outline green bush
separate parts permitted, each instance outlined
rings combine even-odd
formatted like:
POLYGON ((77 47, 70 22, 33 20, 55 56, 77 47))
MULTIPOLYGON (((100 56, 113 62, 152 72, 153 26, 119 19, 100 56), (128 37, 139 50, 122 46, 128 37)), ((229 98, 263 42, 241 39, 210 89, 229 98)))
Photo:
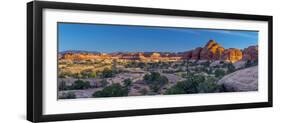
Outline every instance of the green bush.
POLYGON ((145 80, 146 84, 148 84, 151 89, 155 92, 158 92, 160 88, 164 86, 164 85, 168 83, 168 79, 164 76, 161 76, 160 73, 156 72, 152 72, 151 74, 146 74, 143 79, 145 80))
POLYGON ((104 79, 100 82, 102 87, 105 87, 109 84, 108 81, 107 81, 104 79))
POLYGON ((198 93, 197 89, 198 83, 197 83, 194 81, 187 80, 185 81, 179 82, 175 85, 168 89, 165 93, 166 94, 187 94, 194 93, 198 93))
POLYGON ((66 78, 72 76, 72 73, 70 72, 59 72, 58 77, 61 78, 66 78))
POLYGON ((230 62, 227 66, 228 69, 228 73, 231 73, 235 71, 235 68, 233 64, 231 63, 230 62))
POLYGON ((77 80, 72 84, 72 89, 87 89, 91 87, 90 82, 87 81, 77 80))
POLYGON ((207 77, 206 81, 199 83, 197 89, 198 93, 209 93, 218 92, 220 90, 221 86, 217 84, 216 83, 216 78, 212 77, 207 77))
POLYGON ((128 94, 128 89, 123 87, 119 84, 113 84, 109 86, 104 88, 103 90, 95 92, 96 93, 92 94, 92 97, 114 97, 127 96, 128 94))
POLYGON ((245 68, 258 65, 258 60, 247 60, 245 64, 245 68))
POLYGON ((225 71, 222 69, 216 69, 215 72, 215 77, 223 77, 225 75, 225 71))
POLYGON ((80 73, 76 73, 72 75, 73 77, 79 79, 84 78, 82 74, 80 73))
POLYGON ((125 79, 123 82, 125 87, 130 87, 132 84, 132 80, 130 79, 125 79))
POLYGON ((88 69, 84 70, 81 72, 82 78, 96 78, 97 76, 96 72, 91 69, 88 69))
POLYGON ((96 72, 92 72, 89 74, 89 78, 96 78, 97 77, 97 73, 96 72))
POLYGON ((108 68, 105 68, 102 72, 102 77, 105 78, 109 78, 114 76, 114 74, 112 70, 108 68))
POLYGON ((188 79, 187 77, 187 80, 179 82, 175 85, 168 89, 165 93, 166 94, 183 94, 200 93, 207 93, 218 92, 221 86, 215 83, 216 79, 217 78, 211 77, 204 78, 206 77, 202 75, 190 75, 188 79))
POLYGON ((181 83, 179 83, 172 87, 168 89, 165 93, 166 94, 185 94, 186 93, 183 87, 180 86, 184 83, 179 82, 181 83))
POLYGON ((207 61, 200 64, 203 65, 205 68, 210 66, 210 61, 207 61))

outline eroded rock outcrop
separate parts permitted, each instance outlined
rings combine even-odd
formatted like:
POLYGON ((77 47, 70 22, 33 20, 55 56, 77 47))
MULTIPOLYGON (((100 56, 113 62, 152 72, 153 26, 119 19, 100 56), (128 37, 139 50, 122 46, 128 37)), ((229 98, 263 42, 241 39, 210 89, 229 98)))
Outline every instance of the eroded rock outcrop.
POLYGON ((249 47, 244 49, 243 52, 243 60, 248 60, 253 61, 258 60, 258 46, 249 46, 249 47))
POLYGON ((203 60, 217 60, 221 59, 222 56, 224 51, 224 48, 222 47, 217 43, 213 40, 210 40, 205 46, 202 50, 200 54, 200 59, 203 60))
MULTIPOLYGON (((243 52, 239 49, 233 48, 226 49, 224 48, 219 44, 213 40, 210 40, 203 48, 199 47, 195 49, 184 53, 183 56, 184 59, 201 60, 220 60, 234 63, 235 62, 242 60, 243 56, 243 52)), ((245 49, 245 53, 249 54, 244 58, 246 59, 250 58, 251 59, 257 58, 257 52, 254 52, 257 50, 253 50, 256 48, 249 47, 248 49, 245 49)))
POLYGON ((169 60, 181 60, 179 59, 193 60, 220 61, 224 61, 234 63, 238 61, 246 61, 251 60, 249 61, 254 61, 258 60, 258 46, 248 46, 250 47, 244 49, 243 51, 239 49, 233 48, 226 49, 219 44, 215 41, 213 40, 209 40, 206 45, 202 48, 203 47, 198 47, 192 50, 180 53, 154 52, 148 52, 144 53, 140 52, 126 53, 125 52, 105 54, 97 53, 90 53, 76 52, 78 53, 73 52, 60 54, 59 58, 61 59, 72 60, 80 60, 101 59, 101 60, 108 59, 115 59, 120 58, 130 60, 146 60, 150 61, 169 60))
POLYGON ((222 59, 223 60, 228 62, 232 62, 233 63, 241 60, 243 56, 243 54, 241 50, 239 49, 233 48, 229 48, 231 49, 226 49, 223 54, 222 59))
POLYGON ((185 52, 182 54, 184 60, 185 59, 190 60, 192 57, 192 51, 189 51, 185 52))
POLYGON ((191 59, 193 60, 197 60, 200 59, 200 54, 202 50, 202 49, 203 48, 199 47, 197 48, 192 51, 192 55, 191 59))

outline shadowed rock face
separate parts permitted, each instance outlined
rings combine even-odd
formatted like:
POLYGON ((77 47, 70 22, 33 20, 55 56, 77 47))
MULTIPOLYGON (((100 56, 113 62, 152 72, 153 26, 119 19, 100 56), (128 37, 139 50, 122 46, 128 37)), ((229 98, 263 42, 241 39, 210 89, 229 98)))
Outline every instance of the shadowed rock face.
POLYGON ((200 47, 196 48, 196 49, 192 51, 192 55, 191 59, 196 60, 200 59, 200 54, 202 50, 202 49, 203 48, 200 47))
POLYGON ((243 52, 243 60, 250 60, 251 61, 258 60, 258 46, 249 46, 249 47, 244 49, 243 52))
POLYGON ((239 70, 233 73, 229 74, 225 76, 220 80, 219 79, 218 84, 223 84, 227 92, 228 91, 234 92, 249 91, 257 91, 258 89, 258 66, 254 66, 254 67, 247 68, 242 70, 239 70))
POLYGON ((192 58, 192 51, 188 51, 184 53, 183 54, 183 59, 187 59, 188 60, 192 58))

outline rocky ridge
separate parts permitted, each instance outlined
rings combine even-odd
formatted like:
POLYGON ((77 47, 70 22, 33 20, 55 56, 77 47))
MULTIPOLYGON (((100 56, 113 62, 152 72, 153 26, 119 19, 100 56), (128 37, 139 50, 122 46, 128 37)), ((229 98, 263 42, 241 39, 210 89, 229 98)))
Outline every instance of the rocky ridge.
POLYGON ((103 53, 77 52, 78 53, 72 52, 66 52, 59 54, 59 58, 61 59, 76 60, 80 60, 101 59, 125 59, 134 60, 151 59, 157 61, 157 60, 166 59, 172 59, 179 60, 177 59, 194 60, 204 60, 221 61, 225 61, 234 63, 238 61, 245 61, 249 60, 251 61, 258 60, 258 46, 249 46, 249 47, 242 50, 241 49, 233 48, 226 49, 219 44, 215 41, 210 39, 204 47, 198 47, 192 50, 180 53, 154 52, 150 52, 146 53, 138 52, 130 53, 124 52, 104 54, 103 53))
POLYGON ((183 58, 193 60, 220 60, 234 63, 235 62, 242 60, 246 61, 249 60, 251 61, 259 59, 258 58, 258 47, 256 46, 250 46, 247 48, 246 48, 243 50, 235 48, 232 48, 226 49, 219 44, 213 40, 211 40, 202 48, 203 47, 198 47, 190 51, 188 51, 183 54, 183 58))

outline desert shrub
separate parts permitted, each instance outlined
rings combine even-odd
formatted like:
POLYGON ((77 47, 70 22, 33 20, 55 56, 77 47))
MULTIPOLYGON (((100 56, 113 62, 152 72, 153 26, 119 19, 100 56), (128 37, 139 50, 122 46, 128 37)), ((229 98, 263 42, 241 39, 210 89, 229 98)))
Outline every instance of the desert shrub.
POLYGON ((245 66, 246 68, 251 66, 251 61, 249 60, 247 60, 245 64, 245 66))
POLYGON ((87 69, 82 71, 81 72, 82 78, 96 78, 97 75, 96 72, 91 69, 87 69))
POLYGON ((202 75, 190 75, 187 79, 187 80, 179 82, 175 85, 168 89, 165 93, 166 94, 182 94, 199 93, 204 93, 215 92, 217 88, 217 86, 214 82, 210 82, 214 80, 212 80, 204 79, 206 78, 202 75))
POLYGON ((142 62, 139 62, 137 65, 137 67, 141 68, 145 68, 146 67, 146 63, 142 62))
POLYGON ((186 78, 188 74, 187 73, 183 73, 179 75, 183 78, 186 78))
POLYGON ((73 92, 65 92, 67 93, 63 93, 62 96, 58 97, 61 99, 75 99, 76 97, 75 93, 73 92))
POLYGON ((92 94, 92 97, 114 97, 127 96, 128 94, 128 89, 123 87, 119 84, 112 84, 112 85, 105 87, 103 90, 95 92, 96 93, 92 94))
POLYGON ((87 89, 91 87, 90 82, 87 81, 77 80, 72 84, 72 89, 87 89))
POLYGON ((208 74, 212 74, 213 72, 213 68, 211 66, 207 71, 208 74))
POLYGON ((252 60, 254 61, 250 60, 247 60, 245 64, 245 68, 258 65, 258 60, 252 60))
POLYGON ((83 75, 80 73, 76 73, 72 75, 73 77, 79 79, 83 78, 83 75))
POLYGON ((105 68, 102 72, 102 77, 105 78, 109 78, 114 76, 114 74, 112 70, 108 68, 105 68))
POLYGON ((233 64, 231 63, 230 62, 227 66, 228 69, 228 73, 231 73, 235 71, 235 68, 233 64))
POLYGON ((58 77, 61 78, 66 78, 72 76, 72 73, 70 72, 59 72, 58 77))
POLYGON ((209 71, 210 70, 206 67, 202 67, 201 70, 203 72, 208 73, 209 71))
POLYGON ((161 69, 168 69, 169 65, 170 66, 168 62, 162 62, 161 67, 161 69))
POLYGON ((258 60, 254 60, 252 65, 254 66, 258 65, 258 60))
POLYGON ((148 84, 151 89, 155 92, 158 92, 160 88, 164 86, 164 85, 168 83, 168 81, 167 77, 159 75, 161 74, 157 72, 153 72, 150 74, 146 74, 143 79, 145 80, 146 84, 148 84))
POLYGON ((200 64, 203 65, 205 68, 210 66, 210 61, 207 61, 200 64))
POLYGON ((205 81, 198 84, 197 91, 198 89, 198 93, 209 93, 218 92, 221 88, 221 86, 216 83, 216 78, 212 77, 207 77, 205 81))
POLYGON ((172 87, 168 89, 165 93, 166 94, 185 94, 186 93, 183 87, 180 86, 184 83, 179 82, 181 83, 179 83, 172 87))
POLYGON ((197 83, 193 81, 186 80, 186 81, 179 82, 175 85, 168 89, 165 93, 166 94, 186 94, 195 93, 199 92, 197 90, 198 83, 197 83))
POLYGON ((216 69, 215 72, 215 77, 223 77, 225 75, 225 71, 222 69, 216 69))
POLYGON ((132 80, 130 79, 125 79, 123 82, 125 87, 130 87, 132 84, 132 80))
POLYGON ((104 80, 100 81, 102 87, 105 87, 109 84, 107 80, 103 79, 104 80))
POLYGON ((94 71, 92 72, 88 75, 90 79, 91 78, 96 78, 97 77, 97 73, 94 71))

